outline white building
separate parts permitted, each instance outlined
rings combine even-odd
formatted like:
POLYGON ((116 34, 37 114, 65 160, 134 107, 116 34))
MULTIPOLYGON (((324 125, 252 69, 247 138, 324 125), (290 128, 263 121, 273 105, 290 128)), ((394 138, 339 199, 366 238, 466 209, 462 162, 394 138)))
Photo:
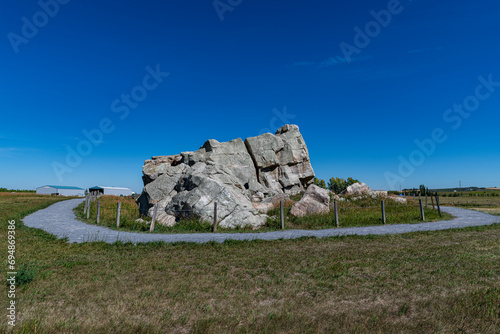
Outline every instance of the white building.
POLYGON ((132 191, 132 190, 128 188, 118 187, 94 186, 96 187, 93 187, 89 188, 89 193, 97 193, 97 195, 105 195, 124 196, 131 196, 133 192, 132 191))
POLYGON ((48 185, 36 188, 36 194, 50 195, 73 196, 85 196, 85 190, 82 188, 71 186, 61 186, 48 185))

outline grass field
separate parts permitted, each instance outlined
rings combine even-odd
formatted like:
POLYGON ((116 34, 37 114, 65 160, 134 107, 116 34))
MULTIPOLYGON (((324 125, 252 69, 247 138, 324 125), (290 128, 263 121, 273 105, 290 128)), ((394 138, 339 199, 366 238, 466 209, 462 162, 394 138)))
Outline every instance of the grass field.
POLYGON ((455 197, 453 196, 460 197, 471 197, 492 196, 500 196, 500 189, 496 188, 487 188, 485 189, 479 190, 463 191, 457 190, 456 192, 454 191, 438 191, 438 195, 441 197, 455 197))
POLYGON ((477 196, 470 196, 448 197, 440 197, 440 202, 444 205, 451 205, 470 209, 494 215, 500 215, 500 196, 480 196, 480 192, 477 196))
MULTIPOLYGON (((375 225, 382 225, 381 207, 380 198, 375 198, 367 197, 355 200, 350 197, 346 197, 347 201, 338 201, 339 219, 339 227, 355 227, 375 225)), ((418 205, 418 201, 408 198, 408 203, 404 205, 385 198, 386 224, 402 224, 421 223, 420 209, 418 205)), ((312 229, 331 228, 336 226, 335 221, 335 216, 332 208, 329 214, 311 215, 304 217, 294 217, 288 214, 289 208, 285 210, 286 217, 285 222, 285 226, 290 229, 312 229)), ((443 212, 441 218, 436 210, 428 207, 424 209, 424 214, 427 222, 453 218, 452 216, 443 212)), ((267 214, 276 217, 268 222, 267 227, 279 229, 279 209, 277 208, 267 214)))
POLYGON ((500 196, 462 196, 460 197, 439 197, 440 203, 444 205, 451 205, 463 207, 500 207, 500 196))
POLYGON ((58 202, 69 199, 68 197, 62 197, 43 195, 37 195, 34 193, 24 192, 20 193, 0 192, 0 217, 18 220, 23 217, 29 214, 46 207, 58 202))
MULTIPOLYGON (((428 232, 389 236, 348 237, 267 242, 263 241, 198 244, 106 244, 102 243, 68 244, 42 231, 24 227, 19 220, 21 216, 53 203, 60 198, 10 195, 0 197, 1 245, 6 248, 7 220, 17 219, 17 265, 30 264, 36 274, 31 282, 18 286, 16 301, 18 320, 15 332, 20 333, 297 333, 340 332, 371 333, 375 332, 446 333, 466 332, 483 333, 498 333, 500 329, 500 225, 451 231, 428 232)), ((8 331, 8 326, 4 316, 0 331, 8 331)))
POLYGON ((500 208, 471 208, 471 209, 482 212, 487 213, 493 215, 499 215, 500 217, 500 208))
MULTIPOLYGON (((140 217, 136 202, 132 198, 113 196, 102 196, 99 198, 100 204, 100 225, 116 229, 116 217, 117 203, 122 202, 120 230, 125 231, 144 232, 149 231, 150 217, 140 217), (135 222, 140 218, 145 219, 148 223, 135 222)), ((338 201, 340 227, 368 226, 382 224, 380 200, 368 197, 354 201, 338 201)), ((293 201, 286 201, 285 206, 285 229, 322 229, 336 227, 333 209, 329 214, 313 215, 302 217, 294 217, 288 214, 293 201)), ((399 224, 422 223, 418 203, 410 199, 408 205, 396 203, 386 199, 386 224, 399 224)), ((171 227, 163 226, 157 223, 155 227, 155 233, 178 233, 211 232, 212 226, 211 222, 200 223, 196 218, 190 220, 182 221, 171 227)), ((265 225, 255 232, 263 232, 281 230, 279 215, 279 203, 275 203, 277 208, 271 210, 268 214, 270 218, 265 225)), ((97 205, 95 201, 91 206, 89 220, 84 212, 84 202, 75 209, 75 214, 81 220, 88 223, 96 224, 97 205)), ((453 218, 448 214, 443 212, 441 216, 429 206, 424 211, 427 222, 453 218)), ((247 232, 253 230, 249 227, 237 229, 224 229, 219 226, 217 232, 221 233, 247 232)))

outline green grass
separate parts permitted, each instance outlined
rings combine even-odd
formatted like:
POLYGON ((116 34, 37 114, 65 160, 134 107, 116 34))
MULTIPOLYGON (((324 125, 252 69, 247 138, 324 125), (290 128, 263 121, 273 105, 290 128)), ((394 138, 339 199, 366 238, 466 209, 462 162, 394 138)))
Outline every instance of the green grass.
MULTIPOLYGON (((100 200, 101 209, 99 225, 122 231, 141 232, 149 232, 151 218, 142 216, 138 212, 137 205, 133 199, 125 197, 111 196, 101 196, 100 200), (116 228, 116 213, 117 201, 122 203, 120 227, 116 228), (140 218, 147 222, 136 222, 140 218)), ((382 225, 380 199, 368 197, 356 200, 350 198, 346 201, 338 201, 340 227, 354 227, 378 225, 382 225)), ((285 229, 323 229, 336 227, 333 208, 329 214, 311 215, 304 217, 295 217, 289 214, 290 208, 294 201, 287 201, 284 211, 286 216, 285 221, 285 229)), ((409 198, 408 204, 400 204, 386 198, 386 224, 409 224, 422 222, 418 203, 409 198)), ((154 233, 211 233, 213 224, 205 221, 201 223, 197 218, 188 220, 182 220, 172 227, 164 226, 156 222, 154 233)), ((268 211, 269 218, 264 226, 257 230, 253 230, 250 226, 242 228, 231 229, 217 228, 217 232, 222 233, 254 232, 258 233, 281 230, 279 215, 279 207, 268 211)), ((81 221, 96 225, 97 205, 95 201, 91 206, 89 220, 84 212, 84 202, 75 208, 75 214, 81 221)), ((442 212, 441 218, 437 211, 429 206, 423 209, 427 223, 440 220, 453 219, 452 215, 442 212)), ((301 199, 297 196, 293 200, 301 199)))
MULTIPOLYGON (((129 197, 109 196, 102 196, 99 198, 100 204, 100 220, 99 225, 122 231, 141 232, 149 232, 151 219, 152 218, 140 215, 137 204, 134 199, 129 197), (120 224, 119 228, 116 227, 116 214, 118 201, 121 203, 120 224), (137 222, 138 218, 146 222, 137 222)), ((154 233, 202 233, 211 231, 212 225, 208 222, 201 222, 196 219, 182 221, 171 227, 161 225, 157 222, 155 225, 154 233)), ((97 202, 93 202, 90 208, 89 220, 84 212, 84 203, 82 203, 74 209, 75 215, 81 220, 87 223, 93 224, 97 224, 96 220, 97 212, 97 202)))
POLYGON ((37 274, 39 269, 37 263, 29 262, 21 264, 17 267, 16 272, 15 279, 16 285, 22 285, 30 283, 35 277, 37 274))
POLYGON ((45 195, 37 195, 33 193, 22 192, 20 193, 0 193, 0 217, 12 219, 19 221, 23 217, 27 215, 61 201, 70 199, 73 197, 60 197, 45 195))
MULTIPOLYGON (((498 333, 500 329, 500 224, 485 227, 385 236, 353 236, 321 239, 307 238, 293 240, 211 243, 204 244, 178 243, 174 244, 156 243, 134 245, 127 243, 106 244, 102 243, 69 244, 42 231, 23 226, 18 217, 53 203, 54 198, 24 197, 0 197, 1 247, 6 248, 7 221, 14 218, 17 222, 17 264, 36 263, 38 270, 32 281, 18 287, 16 302, 19 318, 14 332, 19 333, 461 333, 498 333)), ((0 333, 9 330, 4 320, 0 325, 0 333)))
MULTIPOLYGON (((356 227, 376 225, 383 225, 382 219, 380 199, 368 197, 355 200, 348 197, 346 201, 338 201, 339 223, 339 227, 356 227)), ((386 224, 403 224, 422 223, 418 202, 408 199, 408 204, 402 204, 386 199, 386 224)), ((308 215, 304 217, 295 217, 289 214, 290 208, 284 209, 286 215, 285 226, 289 229, 320 229, 336 227, 334 210, 333 209, 327 214, 308 215)), ((429 222, 441 220, 452 219, 453 215, 443 212, 441 218, 436 210, 432 210, 431 206, 424 208, 425 221, 429 222)), ((268 214, 272 217, 268 221, 266 227, 278 229, 280 225, 279 212, 279 208, 270 210, 268 214)))

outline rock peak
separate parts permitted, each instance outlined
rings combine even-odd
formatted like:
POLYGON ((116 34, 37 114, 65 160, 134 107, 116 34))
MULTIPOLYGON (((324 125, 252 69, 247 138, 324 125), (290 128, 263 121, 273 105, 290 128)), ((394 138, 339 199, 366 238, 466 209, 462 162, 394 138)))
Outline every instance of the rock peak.
POLYGON ((285 133, 289 131, 295 131, 299 132, 299 128, 298 125, 292 124, 288 124, 284 125, 276 131, 275 135, 277 135, 285 133))

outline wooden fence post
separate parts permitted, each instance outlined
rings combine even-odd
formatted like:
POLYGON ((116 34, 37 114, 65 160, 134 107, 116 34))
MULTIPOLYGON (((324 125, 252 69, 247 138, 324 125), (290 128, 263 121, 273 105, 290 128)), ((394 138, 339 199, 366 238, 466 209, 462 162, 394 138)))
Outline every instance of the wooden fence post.
POLYGON ((428 196, 426 192, 425 199, 425 205, 427 208, 428 204, 428 196))
POLYGON ((86 214, 88 201, 88 195, 86 195, 84 203, 84 209, 83 213, 86 214))
POLYGON ((335 220, 336 226, 339 227, 339 223, 338 210, 338 204, 336 200, 334 202, 334 206, 335 220))
POLYGON ((89 200, 87 208, 87 221, 90 217, 90 213, 91 205, 92 204, 90 200, 90 197, 89 200))
POLYGON ((120 216, 121 206, 121 202, 118 202, 117 205, 116 221, 116 225, 118 229, 119 228, 120 222, 120 216))
POLYGON ((98 201, 97 204, 97 210, 96 221, 98 225, 100 221, 100 201, 98 201))
POLYGON ((429 197, 431 197, 432 207, 434 211, 435 209, 434 200, 432 195, 429 197))
POLYGON ((421 216, 422 221, 425 221, 424 209, 423 206, 422 199, 419 199, 420 210, 421 216))
POLYGON ((214 233, 216 233, 217 229, 217 202, 214 202, 214 217, 212 231, 214 233))
POLYGON ((283 201, 280 201, 280 221, 281 229, 283 230, 285 229, 284 224, 284 214, 283 201))
POLYGON ((157 202, 154 206, 153 215, 150 227, 150 232, 153 232, 155 227, 155 223, 157 212, 157 202))
POLYGON ((385 202, 383 199, 381 202, 382 216, 382 220, 383 224, 386 224, 386 217, 385 206, 385 202))
POLYGON ((436 195, 436 203, 438 211, 440 217, 442 216, 441 213, 439 201, 439 196, 436 195))

